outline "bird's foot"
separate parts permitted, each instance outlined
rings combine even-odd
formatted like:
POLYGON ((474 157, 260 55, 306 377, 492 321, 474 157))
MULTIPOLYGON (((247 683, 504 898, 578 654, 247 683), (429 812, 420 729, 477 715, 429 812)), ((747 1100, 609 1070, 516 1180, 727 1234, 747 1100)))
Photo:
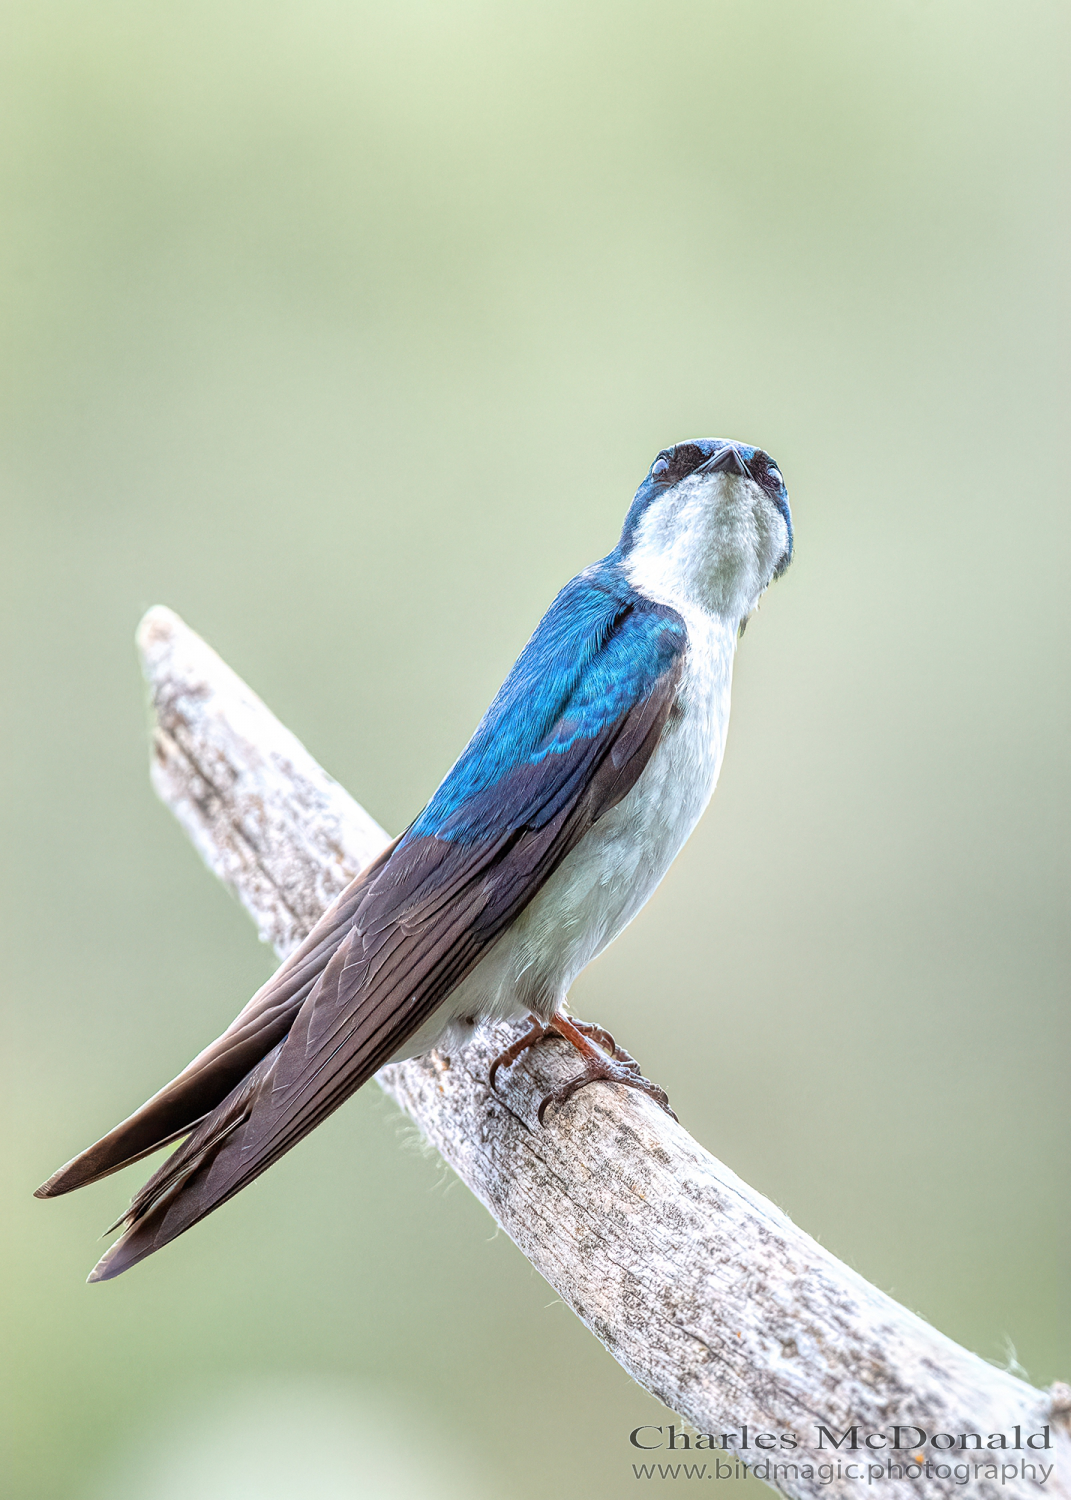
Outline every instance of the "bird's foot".
POLYGON ((599 1081, 615 1082, 645 1093, 673 1118, 677 1118, 663 1089, 644 1077, 636 1060, 626 1051, 615 1044, 613 1038, 601 1028, 585 1023, 579 1023, 558 1013, 551 1018, 548 1027, 571 1043, 586 1061, 584 1072, 544 1097, 538 1108, 537 1117, 541 1125, 548 1107, 553 1104, 559 1107, 584 1087, 599 1081), (602 1052, 588 1040, 589 1035, 607 1050, 602 1052))
POLYGON ((542 1125, 546 1111, 551 1104, 561 1106, 582 1088, 599 1081, 615 1082, 644 1092, 675 1120, 676 1116, 670 1105, 665 1091, 642 1075, 639 1065, 625 1050, 617 1046, 611 1034, 597 1025, 572 1019, 558 1011, 545 1023, 533 1015, 529 1030, 494 1060, 489 1073, 489 1083, 493 1090, 498 1068, 511 1066, 524 1051, 555 1034, 571 1043, 585 1060, 586 1066, 582 1073, 542 1099, 538 1109, 538 1120, 542 1125))

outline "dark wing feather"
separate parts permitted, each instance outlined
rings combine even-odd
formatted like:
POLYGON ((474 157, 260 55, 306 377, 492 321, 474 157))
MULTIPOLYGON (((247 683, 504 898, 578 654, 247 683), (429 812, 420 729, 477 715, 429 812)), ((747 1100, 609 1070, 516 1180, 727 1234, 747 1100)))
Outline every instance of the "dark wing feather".
POLYGON ((353 925, 300 1010, 288 1035, 195 1131, 139 1193, 128 1216, 126 1233, 104 1256, 90 1279, 110 1279, 175 1238, 248 1184, 332 1112, 396 1052, 464 978, 600 814, 620 800, 634 784, 659 737, 676 688, 668 683, 633 713, 643 721, 643 733, 620 734, 622 756, 613 756, 613 742, 579 795, 539 829, 509 834, 470 861, 473 850, 438 840, 410 845, 408 866, 394 887, 390 865, 368 891, 353 925))
MULTIPOLYGON (((90 1280, 110 1279, 177 1236, 245 1186, 326 1117, 402 1047, 472 969, 599 817, 622 799, 636 782, 656 745, 676 696, 685 642, 683 623, 671 611, 603 595, 591 649, 592 621, 582 621, 586 635, 544 666, 542 685, 557 672, 561 681, 550 710, 517 694, 515 681, 542 640, 538 630, 467 750, 416 824, 342 895, 309 938, 214 1045, 132 1118, 50 1180, 41 1192, 56 1193, 105 1174, 189 1130, 191 1134, 138 1193, 125 1220, 126 1232, 101 1260, 90 1280), (500 707, 513 683, 515 701, 500 707)), ((553 606, 539 630, 555 623, 553 606)))

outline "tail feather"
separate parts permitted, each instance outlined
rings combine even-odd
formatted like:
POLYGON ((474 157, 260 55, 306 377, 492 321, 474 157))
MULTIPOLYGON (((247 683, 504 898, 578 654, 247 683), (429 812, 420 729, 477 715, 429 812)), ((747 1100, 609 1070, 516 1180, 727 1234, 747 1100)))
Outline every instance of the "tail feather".
POLYGON ((187 1139, 140 1189, 125 1214, 105 1232, 109 1233, 124 1225, 124 1233, 100 1260, 87 1279, 91 1282, 112 1279, 196 1223, 209 1209, 195 1189, 199 1178, 203 1179, 220 1153, 249 1120, 257 1092, 270 1078, 280 1049, 279 1045, 187 1139))
POLYGON ((181 1139, 207 1119, 287 1034, 294 1020, 351 925, 368 881, 379 871, 397 843, 397 839, 340 894, 302 944, 253 997, 232 1024, 169 1083, 118 1126, 58 1170, 34 1192, 39 1199, 52 1198, 97 1181, 181 1139))

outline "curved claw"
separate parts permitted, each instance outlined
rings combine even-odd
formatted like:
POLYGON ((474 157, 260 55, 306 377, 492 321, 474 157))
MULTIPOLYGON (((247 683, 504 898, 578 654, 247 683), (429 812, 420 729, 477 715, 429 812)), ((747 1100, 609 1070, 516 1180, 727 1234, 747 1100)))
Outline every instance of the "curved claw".
POLYGON ((542 1039, 546 1033, 546 1025, 535 1016, 531 1017, 532 1024, 526 1033, 497 1056, 489 1068, 488 1081, 490 1089, 495 1091, 495 1078, 500 1067, 509 1067, 515 1062, 522 1052, 542 1039))
POLYGON ((608 1080, 600 1073, 582 1073, 557 1090, 545 1096, 538 1107, 537 1118, 539 1124, 543 1125, 545 1112, 552 1103, 560 1107, 584 1087, 599 1081, 617 1081, 622 1082, 626 1080, 613 1078, 608 1080))
POLYGON ((676 1121, 678 1118, 669 1103, 668 1096, 664 1090, 643 1076, 635 1059, 620 1049, 615 1049, 614 1059, 607 1059, 604 1067, 594 1065, 542 1099, 537 1112, 538 1123, 543 1126, 546 1110, 552 1103, 561 1106, 583 1088, 598 1081, 614 1082, 637 1089, 646 1094, 676 1121))

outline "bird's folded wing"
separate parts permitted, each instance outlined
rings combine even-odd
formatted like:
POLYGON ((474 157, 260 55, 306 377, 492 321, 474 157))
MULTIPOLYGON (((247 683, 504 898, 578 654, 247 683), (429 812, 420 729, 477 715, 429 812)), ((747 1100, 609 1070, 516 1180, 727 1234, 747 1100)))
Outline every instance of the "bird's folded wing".
MULTIPOLYGON (((676 695, 685 643, 684 625, 670 610, 603 599, 585 620, 582 638, 567 640, 556 669, 541 662, 540 693, 526 693, 516 680, 541 636, 534 636, 466 751, 416 823, 389 853, 339 898, 333 924, 314 934, 219 1041, 220 1056, 257 1061, 202 1118, 191 1113, 192 1133, 137 1195, 126 1218, 127 1231, 101 1260, 91 1279, 110 1279, 177 1236, 250 1182, 327 1116, 389 1059, 460 983, 597 819, 631 790, 657 744, 676 695), (276 1036, 285 1016, 286 1035, 276 1036)), ((157 1098, 157 1116, 171 1135, 174 1109, 167 1088, 157 1098)), ((153 1134, 151 1100, 139 1140, 153 1134)))

